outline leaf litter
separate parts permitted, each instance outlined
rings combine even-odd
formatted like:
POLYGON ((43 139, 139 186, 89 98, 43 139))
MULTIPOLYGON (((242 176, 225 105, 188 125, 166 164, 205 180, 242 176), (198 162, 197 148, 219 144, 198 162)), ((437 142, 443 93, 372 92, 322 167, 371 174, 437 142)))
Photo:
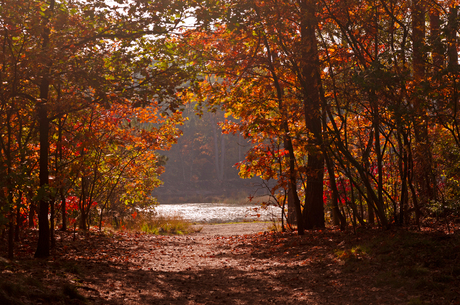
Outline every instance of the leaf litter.
POLYGON ((460 304, 460 273, 459 234, 444 235, 424 232, 364 230, 357 234, 335 230, 311 231, 300 237, 294 233, 266 232, 238 235, 231 235, 247 223, 220 227, 220 236, 198 233, 180 236, 168 236, 123 232, 75 234, 68 232, 56 232, 58 237, 52 257, 44 260, 33 259, 33 248, 37 238, 37 231, 29 231, 16 250, 17 261, 0 261, 0 303, 11 304, 241 304, 460 304), (21 287, 13 287, 18 282, 21 287))

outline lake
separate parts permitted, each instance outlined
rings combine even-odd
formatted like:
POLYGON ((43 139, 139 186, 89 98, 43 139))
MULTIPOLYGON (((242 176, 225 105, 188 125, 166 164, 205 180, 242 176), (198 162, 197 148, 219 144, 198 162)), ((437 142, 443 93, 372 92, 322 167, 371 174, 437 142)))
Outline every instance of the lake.
POLYGON ((232 205, 221 203, 182 203, 180 204, 161 204, 154 209, 161 215, 179 215, 192 222, 207 223, 245 222, 248 221, 272 221, 281 217, 281 209, 276 206, 270 206, 262 209, 260 205, 232 205))

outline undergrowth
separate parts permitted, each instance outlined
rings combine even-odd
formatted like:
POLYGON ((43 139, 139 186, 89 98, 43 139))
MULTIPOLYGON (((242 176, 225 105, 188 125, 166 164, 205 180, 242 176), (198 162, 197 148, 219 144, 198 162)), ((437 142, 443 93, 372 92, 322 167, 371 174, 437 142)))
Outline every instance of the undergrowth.
POLYGON ((137 214, 133 219, 127 222, 126 229, 133 231, 141 232, 158 235, 167 234, 181 235, 195 232, 200 229, 198 229, 189 221, 185 219, 179 215, 174 215, 168 216, 160 215, 156 213, 150 213, 146 212, 137 214))

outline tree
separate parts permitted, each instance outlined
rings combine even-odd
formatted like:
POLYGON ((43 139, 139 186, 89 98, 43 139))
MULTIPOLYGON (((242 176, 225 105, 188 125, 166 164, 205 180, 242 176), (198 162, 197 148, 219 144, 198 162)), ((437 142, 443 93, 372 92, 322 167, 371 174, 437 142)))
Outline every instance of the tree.
MULTIPOLYGON (((415 1, 411 3, 400 1, 300 1, 295 3, 251 1, 234 1, 224 3, 202 3, 197 12, 198 26, 185 35, 195 64, 203 67, 203 74, 221 79, 217 82, 204 81, 197 97, 214 105, 221 105, 226 113, 242 118, 237 127, 232 122, 227 129, 237 132, 243 132, 256 143, 261 143, 248 156, 246 163, 240 166, 243 175, 250 173, 275 177, 273 168, 283 168, 280 176, 289 177, 287 185, 305 195, 305 204, 300 206, 307 228, 324 227, 324 199, 330 202, 335 213, 343 214, 338 202, 343 201, 344 207, 351 210, 350 217, 357 220, 362 224, 373 223, 375 216, 380 226, 389 227, 392 218, 400 224, 414 220, 417 224, 422 211, 439 199, 435 191, 439 188, 435 167, 436 160, 431 152, 434 129, 432 118, 446 95, 455 96, 455 85, 450 86, 452 94, 442 90, 441 85, 427 73, 450 75, 455 84, 455 73, 442 73, 441 54, 449 54, 451 68, 457 64, 456 23, 455 2, 440 4, 434 1, 415 1), (329 184, 336 199, 324 197, 324 159, 329 173, 329 184), (279 154, 268 155, 282 142, 287 153, 286 164, 278 164, 279 154), (295 114, 290 118, 282 114, 295 103, 301 103, 304 107, 302 115, 295 114), (431 16, 430 33, 431 37, 427 42, 425 24, 428 10, 431 16), (445 29, 445 40, 435 39, 445 29), (431 57, 427 56, 427 50, 432 50, 431 57)), ((444 126, 453 132, 455 124, 451 121, 444 126)))
MULTIPOLYGON (((313 43, 304 36, 304 40, 291 38, 302 25, 291 22, 292 18, 303 19, 296 15, 297 8, 295 4, 259 3, 240 1, 229 4, 224 8, 226 12, 213 23, 214 31, 208 32, 206 22, 201 33, 189 40, 192 46, 200 47, 199 54, 193 54, 208 64, 206 72, 209 76, 203 83, 204 95, 209 103, 222 104, 225 111, 242 121, 239 128, 228 126, 229 130, 243 133, 248 137, 252 138, 254 143, 263 142, 268 138, 272 138, 276 147, 280 140, 287 152, 287 160, 290 173, 286 175, 289 187, 289 201, 296 207, 299 232, 302 235, 304 218, 308 221, 310 228, 324 226, 324 220, 322 196, 323 162, 316 148, 320 142, 321 126, 319 87, 315 87, 318 94, 313 97, 308 95, 313 84, 309 76, 311 71, 318 68, 302 62, 311 55, 307 43, 313 43), (297 182, 299 177, 296 173, 299 161, 293 152, 298 149, 314 151, 306 157, 309 161, 306 175, 308 192, 307 199, 308 207, 302 216, 300 201, 297 194, 297 182), (302 132, 296 117, 304 117, 307 112, 309 118, 304 120, 308 126, 307 131, 310 143, 306 148, 293 147, 294 139, 298 136, 303 139, 298 142, 302 143, 306 140, 297 132, 302 132), (304 100, 306 104, 316 106, 315 115, 310 116, 310 106, 306 106, 303 113, 299 113, 298 100, 304 100), (307 50, 303 55, 292 51, 300 48, 307 50), (213 74, 222 81, 212 81, 213 74), (284 16, 287 22, 282 22, 284 16)), ((260 172, 261 166, 241 166, 242 174, 253 171, 260 172)), ((273 177, 275 172, 271 170, 266 177, 273 177)), ((264 151, 272 148, 257 146, 264 151)), ((318 79, 314 78, 315 82, 319 84, 318 79)), ((214 7, 209 7, 210 12, 214 7)))
POLYGON ((37 112, 40 148, 40 187, 39 240, 36 256, 43 257, 49 254, 49 231, 48 216, 51 191, 48 180, 49 174, 48 159, 51 135, 50 122, 64 114, 83 109, 95 103, 107 107, 115 103, 129 104, 135 107, 149 104, 153 100, 168 104, 172 111, 177 107, 177 94, 185 89, 180 86, 188 72, 185 64, 174 63, 173 40, 166 43, 167 35, 175 29, 184 15, 185 2, 157 2, 147 6, 141 0, 124 6, 124 3, 108 4, 103 1, 96 1, 84 3, 72 1, 57 2, 53 0, 43 2, 31 1, 3 1, 2 6, 2 25, 5 35, 4 51, 7 46, 15 58, 23 58, 17 68, 23 73, 18 80, 21 84, 27 83, 27 90, 17 90, 14 97, 32 101, 37 112))
POLYGON ((325 227, 324 214, 323 192, 324 160, 322 134, 322 108, 320 95, 323 92, 321 82, 319 57, 316 34, 317 25, 316 12, 316 5, 315 1, 307 0, 301 0, 299 4, 301 21, 300 22, 301 43, 300 48, 301 58, 298 77, 302 88, 306 126, 306 130, 309 134, 311 138, 309 141, 307 149, 308 153, 308 161, 306 169, 307 179, 305 206, 303 214, 305 221, 305 229, 321 228, 325 227))

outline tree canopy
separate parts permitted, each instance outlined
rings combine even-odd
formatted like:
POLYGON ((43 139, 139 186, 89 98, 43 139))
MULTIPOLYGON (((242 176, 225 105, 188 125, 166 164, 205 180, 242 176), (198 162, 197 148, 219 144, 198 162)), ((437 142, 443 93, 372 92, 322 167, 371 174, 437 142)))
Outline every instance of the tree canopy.
MULTIPOLYGON (((157 152, 168 149, 180 138, 186 105, 194 104, 199 114, 205 107, 212 113, 222 113, 221 130, 213 129, 214 158, 211 162, 219 182, 225 179, 224 133, 233 133, 252 142, 246 158, 237 164, 241 178, 257 177, 277 181, 270 191, 274 201, 288 210, 288 224, 302 234, 306 230, 323 228, 329 223, 344 229, 349 225, 390 227, 394 225, 420 225, 422 221, 442 217, 448 222, 459 215, 459 184, 460 134, 458 44, 459 26, 457 1, 418 0, 414 1, 301 0, 155 1, 1 0, 0 5, 0 172, 0 227, 8 231, 11 258, 15 233, 28 222, 34 227, 37 213, 40 238, 35 256, 48 257, 56 221, 66 230, 68 217, 83 230, 97 223, 101 226, 104 212, 126 214, 134 208, 146 207, 156 203, 151 191, 159 186, 166 159, 157 152)), ((190 143, 182 148, 194 153, 198 151, 190 143)), ((189 177, 201 175, 197 169, 188 173, 189 177)), ((212 166, 204 158, 201 166, 212 166)))
POLYGON ((324 227, 324 210, 334 223, 345 227, 349 221, 363 225, 377 223, 384 228, 394 224, 419 224, 421 218, 429 215, 458 213, 458 202, 448 194, 457 186, 446 172, 456 166, 457 137, 458 73, 458 18, 457 3, 453 1, 320 1, 301 0, 292 2, 276 1, 230 1, 222 3, 204 2, 198 16, 205 15, 211 17, 187 34, 187 51, 200 60, 206 75, 196 96, 198 100, 220 106, 228 113, 241 119, 238 123, 227 122, 226 131, 240 132, 257 143, 239 167, 243 176, 258 175, 279 180, 272 193, 281 201, 287 200, 296 211, 299 234, 305 228, 324 227), (441 146, 453 153, 448 156, 440 151, 441 146))

